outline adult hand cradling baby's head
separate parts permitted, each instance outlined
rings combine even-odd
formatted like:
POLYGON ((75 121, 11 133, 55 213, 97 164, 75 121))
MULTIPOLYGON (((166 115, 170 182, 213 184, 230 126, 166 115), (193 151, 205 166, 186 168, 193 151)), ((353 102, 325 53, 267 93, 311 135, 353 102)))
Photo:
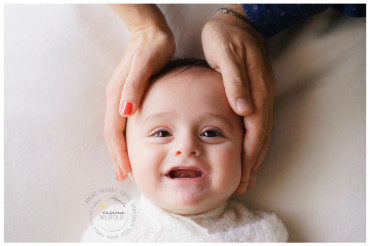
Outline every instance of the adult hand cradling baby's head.
POLYGON ((257 173, 267 152, 270 143, 273 121, 273 104, 274 98, 273 83, 274 79, 273 72, 266 53, 264 39, 260 33, 249 23, 245 21, 246 17, 239 3, 225 6, 232 10, 231 11, 236 12, 245 17, 242 19, 235 16, 236 15, 220 12, 216 13, 212 19, 204 26, 202 33, 202 43, 205 56, 210 66, 222 74, 224 84, 228 100, 234 111, 240 115, 244 116, 244 124, 246 131, 244 141, 242 181, 238 189, 238 193, 244 193, 247 188, 252 188, 255 184, 257 173), (244 104, 238 105, 239 98, 244 104))
POLYGON ((164 67, 171 58, 175 49, 175 42, 172 32, 168 26, 164 17, 160 10, 154 5, 146 5, 123 4, 119 5, 110 5, 114 10, 123 20, 126 24, 131 34, 130 43, 120 63, 111 78, 107 86, 106 93, 106 108, 104 129, 104 133, 108 148, 111 155, 116 173, 116 180, 124 180, 131 169, 126 150, 126 142, 122 132, 125 130, 126 118, 121 116, 128 116, 133 114, 140 103, 150 77, 164 67))

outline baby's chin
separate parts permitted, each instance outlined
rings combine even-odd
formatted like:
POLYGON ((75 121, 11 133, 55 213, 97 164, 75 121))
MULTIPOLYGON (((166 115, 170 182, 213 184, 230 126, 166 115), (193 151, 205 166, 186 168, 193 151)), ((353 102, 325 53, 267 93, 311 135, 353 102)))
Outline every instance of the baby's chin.
POLYGON ((195 195, 190 193, 186 194, 182 193, 183 194, 176 194, 170 197, 170 196, 160 199, 156 199, 152 200, 149 196, 149 198, 152 202, 159 207, 169 212, 177 214, 186 215, 193 215, 203 213, 214 209, 221 205, 227 201, 228 197, 223 198, 215 200, 213 199, 206 199, 202 197, 197 194, 195 195))

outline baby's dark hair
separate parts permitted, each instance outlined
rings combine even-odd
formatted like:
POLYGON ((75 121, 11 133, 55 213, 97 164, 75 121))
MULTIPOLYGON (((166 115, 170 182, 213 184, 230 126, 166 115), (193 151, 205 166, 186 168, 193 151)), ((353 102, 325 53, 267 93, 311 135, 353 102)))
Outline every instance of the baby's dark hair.
POLYGON ((205 60, 196 58, 177 58, 175 59, 170 61, 165 67, 152 77, 152 81, 153 80, 163 75, 173 71, 179 68, 184 68, 178 73, 182 73, 184 72, 192 67, 204 67, 213 70, 205 60))

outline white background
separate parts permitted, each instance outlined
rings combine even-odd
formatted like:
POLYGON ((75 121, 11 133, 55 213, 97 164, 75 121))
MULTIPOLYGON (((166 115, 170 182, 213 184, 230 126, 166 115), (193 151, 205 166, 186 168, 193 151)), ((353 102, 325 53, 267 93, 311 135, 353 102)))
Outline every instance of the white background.
MULTIPOLYGON (((135 185, 128 181, 116 183, 114 170, 103 136, 103 123, 105 107, 105 86, 128 44, 129 36, 125 26, 107 5, 37 5, 5 5, 5 197, 5 241, 27 242, 78 241, 87 225, 90 206, 84 202, 90 192, 103 187, 119 187, 134 197, 137 193, 135 185)), ((290 233, 290 240, 316 242, 365 241, 365 76, 365 19, 356 19, 345 17, 333 10, 329 10, 284 32, 269 40, 268 45, 276 77, 275 121, 270 150, 261 168, 256 187, 242 196, 233 196, 252 208, 275 212, 282 219, 290 233)), ((176 37, 177 49, 175 57, 203 57, 200 39, 200 33, 205 22, 210 19, 220 5, 162 5, 162 9, 176 37)))

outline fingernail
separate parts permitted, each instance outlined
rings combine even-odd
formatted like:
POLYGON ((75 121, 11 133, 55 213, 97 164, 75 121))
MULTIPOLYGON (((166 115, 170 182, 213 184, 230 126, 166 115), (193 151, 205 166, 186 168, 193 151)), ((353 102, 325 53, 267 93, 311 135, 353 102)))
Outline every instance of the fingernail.
POLYGON ((116 180, 119 181, 118 174, 116 172, 116 180))
POLYGON ((133 104, 129 102, 125 101, 123 102, 121 102, 119 112, 122 115, 128 115, 132 113, 133 108, 133 104))
POLYGON ((124 173, 120 167, 119 166, 120 174, 122 177, 128 175, 124 173))
POLYGON ((239 114, 245 115, 250 113, 251 108, 250 105, 249 100, 243 98, 239 98, 238 100, 237 98, 236 105, 239 112, 239 114))

